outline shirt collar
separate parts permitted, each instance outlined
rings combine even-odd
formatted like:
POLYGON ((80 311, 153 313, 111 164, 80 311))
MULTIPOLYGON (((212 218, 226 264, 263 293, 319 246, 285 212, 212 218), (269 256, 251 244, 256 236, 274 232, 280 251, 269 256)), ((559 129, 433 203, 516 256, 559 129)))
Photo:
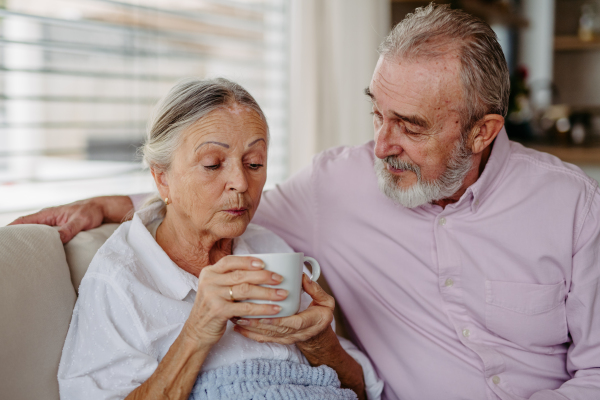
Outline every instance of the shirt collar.
MULTIPOLYGON (((159 212, 161 208, 159 203, 135 212, 127 237, 128 242, 151 275, 161 294, 181 301, 192 291, 196 291, 198 286, 198 278, 179 267, 172 261, 151 235, 146 226, 161 216, 159 212)), ((233 254, 238 255, 253 254, 253 250, 243 237, 233 239, 233 254)))
POLYGON ((485 200, 487 194, 495 188, 507 164, 507 160, 510 152, 510 143, 504 126, 495 139, 491 153, 489 158, 481 175, 474 184, 469 187, 463 197, 472 197, 471 204, 472 211, 476 212, 485 200))
POLYGON ((159 291, 164 295, 177 300, 183 300, 191 290, 197 290, 198 282, 198 278, 177 266, 168 256, 155 240, 147 229, 146 226, 159 217, 160 204, 156 204, 143 209, 135 213, 127 236, 127 240, 152 277, 159 291))

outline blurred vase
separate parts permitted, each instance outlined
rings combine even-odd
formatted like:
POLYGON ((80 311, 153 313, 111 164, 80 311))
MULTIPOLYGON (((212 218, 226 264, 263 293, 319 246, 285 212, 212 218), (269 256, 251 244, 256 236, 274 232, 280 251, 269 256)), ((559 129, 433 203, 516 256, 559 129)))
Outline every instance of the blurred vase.
POLYGON ((585 142, 586 136, 586 131, 584 126, 582 122, 578 122, 573 125, 573 126, 571 130, 571 140, 572 140, 574 144, 579 145, 583 144, 585 142))
POLYGON ((594 1, 589 1, 583 4, 581 8, 581 16, 579 22, 578 36, 581 41, 592 41, 596 37, 600 37, 600 0, 592 0, 594 1))

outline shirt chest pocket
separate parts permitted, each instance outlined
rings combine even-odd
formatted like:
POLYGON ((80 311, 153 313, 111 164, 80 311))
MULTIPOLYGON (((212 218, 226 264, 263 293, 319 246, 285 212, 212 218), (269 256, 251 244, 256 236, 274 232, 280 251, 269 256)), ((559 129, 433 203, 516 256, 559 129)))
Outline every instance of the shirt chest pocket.
POLYGON ((486 326, 493 333, 503 338, 526 348, 552 346, 568 342, 568 332, 566 319, 565 292, 564 282, 548 285, 494 281, 486 281, 486 326))

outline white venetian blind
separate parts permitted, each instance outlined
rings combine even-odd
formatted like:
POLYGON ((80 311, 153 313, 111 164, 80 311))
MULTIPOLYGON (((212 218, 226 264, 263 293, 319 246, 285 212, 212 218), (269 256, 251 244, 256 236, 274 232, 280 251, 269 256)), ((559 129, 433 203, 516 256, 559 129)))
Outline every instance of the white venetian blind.
POLYGON ((122 187, 131 191, 146 189, 147 185, 128 185, 122 180, 125 175, 140 176, 140 164, 136 161, 135 150, 142 140, 149 111, 158 99, 179 79, 186 76, 209 77, 222 76, 242 84, 256 99, 266 113, 271 131, 268 186, 287 177, 287 63, 287 0, 0 0, 0 212, 34 209, 70 199, 50 194, 44 200, 44 192, 69 184, 69 193, 80 195, 73 187, 74 183, 95 188, 79 196, 98 195, 103 184, 109 194, 122 187), (110 176, 121 180, 110 188, 110 176))

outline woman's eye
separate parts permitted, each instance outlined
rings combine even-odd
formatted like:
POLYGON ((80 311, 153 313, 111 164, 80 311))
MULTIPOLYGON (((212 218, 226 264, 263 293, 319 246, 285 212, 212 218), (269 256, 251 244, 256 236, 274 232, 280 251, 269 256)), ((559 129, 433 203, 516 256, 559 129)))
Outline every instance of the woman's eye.
POLYGON ((263 168, 263 164, 249 164, 249 168, 252 170, 259 170, 262 166, 263 168))
POLYGON ((220 164, 214 164, 216 165, 212 165, 204 166, 205 169, 210 170, 217 170, 220 166, 220 164))

